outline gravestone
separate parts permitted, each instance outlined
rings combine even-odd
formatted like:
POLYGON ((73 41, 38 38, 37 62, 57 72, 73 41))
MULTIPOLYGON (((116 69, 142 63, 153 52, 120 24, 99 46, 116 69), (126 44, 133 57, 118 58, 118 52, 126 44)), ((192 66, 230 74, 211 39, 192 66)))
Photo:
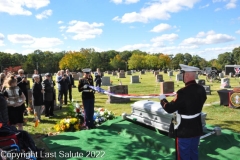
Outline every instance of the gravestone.
POLYGON ((155 76, 159 74, 159 71, 154 71, 154 77, 157 77, 155 76))
POLYGON ((168 81, 166 82, 160 82, 160 94, 173 93, 174 91, 174 82, 172 81, 168 81))
POLYGON ((78 80, 80 76, 78 75, 80 74, 72 74, 72 75, 75 80, 78 80))
POLYGON ((221 78, 221 84, 220 88, 231 88, 230 83, 230 79, 228 78, 221 78))
POLYGON ((198 73, 197 75, 196 73, 195 79, 199 79, 198 73))
POLYGON ((136 73, 136 70, 131 70, 132 75, 134 73, 136 73))
POLYGON ((140 71, 140 73, 141 75, 145 74, 145 71, 140 71))
POLYGON ((79 79, 82 78, 83 78, 83 73, 82 72, 78 72, 79 79))
POLYGON ((116 76, 118 74, 115 72, 116 71, 112 72, 112 76, 116 76))
POLYGON ((219 77, 222 78, 224 78, 224 74, 223 73, 219 73, 219 77))
POLYGON ((229 74, 230 79, 233 75, 233 73, 231 71, 229 74))
MULTIPOLYGON (((128 94, 128 86, 126 85, 118 85, 116 86, 112 86, 108 87, 108 91, 111 93, 118 94, 128 94)), ((130 102, 130 98, 121 98, 110 96, 108 96, 107 104, 108 103, 126 103, 130 102)))
POLYGON ((27 74, 27 78, 32 78, 33 74, 27 74))
POLYGON ((127 71, 127 75, 132 75, 131 71, 127 71))
POLYGON ((28 89, 28 104, 27 105, 31 108, 33 109, 33 98, 32 89, 28 89))
POLYGON ((176 81, 183 81, 183 74, 180 74, 180 73, 176 75, 176 81))
POLYGON ((205 89, 207 95, 211 95, 211 89, 210 85, 203 85, 203 86, 205 89))
POLYGON ((139 78, 139 76, 131 76, 131 83, 140 83, 139 78))
POLYGON ((164 82, 163 77, 163 75, 156 75, 156 82, 164 82))
POLYGON ((205 85, 205 80, 203 79, 198 79, 197 81, 196 79, 196 83, 201 85, 205 85))
POLYGON ((112 71, 107 71, 107 73, 108 75, 112 74, 112 71))
POLYGON ((110 81, 110 77, 102 77, 102 86, 110 86, 111 85, 110 81))
POLYGON ((125 75, 125 74, 124 70, 121 70, 118 74, 118 78, 126 78, 125 75))
POLYGON ((168 74, 168 76, 173 76, 173 71, 169 71, 168 74))

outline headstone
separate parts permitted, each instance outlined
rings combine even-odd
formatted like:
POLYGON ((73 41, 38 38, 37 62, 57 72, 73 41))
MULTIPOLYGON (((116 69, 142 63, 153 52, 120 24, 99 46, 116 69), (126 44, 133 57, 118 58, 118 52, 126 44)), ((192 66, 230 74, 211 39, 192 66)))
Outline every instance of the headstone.
POLYGON ((33 109, 33 98, 32 89, 28 89, 28 106, 33 109))
POLYGON ((110 86, 111 85, 110 81, 110 77, 102 77, 102 86, 110 86))
MULTIPOLYGON (((128 94, 128 86, 126 85, 118 85, 116 86, 112 86, 108 87, 108 89, 110 93, 119 94, 128 94)), ((126 103, 130 102, 130 98, 120 98, 112 96, 108 96, 107 104, 108 103, 126 103)))
POLYGON ((220 88, 231 88, 230 83, 230 79, 228 78, 221 78, 221 84, 220 88))
POLYGON ((112 74, 112 71, 107 71, 107 73, 108 75, 112 74))
POLYGON ((27 78, 32 78, 33 74, 27 74, 27 78))
POLYGON ((168 73, 167 72, 166 68, 165 70, 163 70, 164 73, 168 73))
POLYGON ((169 71, 168 74, 168 76, 173 76, 173 71, 169 71))
POLYGON ((205 89, 207 95, 211 95, 211 89, 210 85, 203 85, 203 86, 205 89))
POLYGON ((112 76, 116 76, 118 74, 115 72, 116 71, 112 72, 112 76))
POLYGON ((159 71, 154 71, 154 76, 157 77, 155 76, 159 74, 159 71))
POLYGON ((139 76, 131 76, 131 83, 140 83, 139 80, 139 76))
POLYGON ((198 79, 197 81, 196 79, 196 83, 201 85, 205 85, 205 80, 203 79, 198 79))
POLYGON ((84 73, 80 72, 77 74, 79 75, 79 79, 82 78, 83 78, 83 74, 84 73))
POLYGON ((168 81, 166 82, 160 82, 160 94, 173 93, 174 91, 174 82, 172 81, 168 81))
POLYGON ((126 78, 125 75, 125 74, 124 70, 121 70, 118 74, 118 78, 126 78))
POLYGON ((72 75, 75 80, 78 80, 80 76, 78 75, 80 74, 72 74, 72 75))
POLYGON ((131 71, 127 71, 127 75, 132 75, 131 71))
POLYGON ((141 75, 145 74, 145 71, 141 71, 140 73, 141 75))
POLYGON ((164 82, 163 77, 163 75, 156 75, 156 81, 159 82, 164 82))
POLYGON ((183 81, 183 74, 180 74, 180 73, 176 75, 176 81, 183 81))
POLYGON ((230 79, 233 75, 233 73, 231 71, 229 74, 230 79))
POLYGON ((219 73, 219 77, 222 78, 224 78, 224 74, 223 73, 219 73))

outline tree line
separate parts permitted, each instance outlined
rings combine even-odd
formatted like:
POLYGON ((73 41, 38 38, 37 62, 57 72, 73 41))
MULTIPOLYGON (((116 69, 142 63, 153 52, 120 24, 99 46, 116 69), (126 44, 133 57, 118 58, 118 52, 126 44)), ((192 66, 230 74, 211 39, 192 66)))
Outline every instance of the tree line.
POLYGON ((128 51, 124 51, 120 52, 113 50, 98 52, 91 48, 83 48, 78 51, 66 51, 56 52, 36 50, 34 52, 27 55, 24 55, 17 53, 12 54, 8 53, 0 52, 0 59, 1 71, 6 68, 17 66, 21 66, 27 73, 32 73, 34 69, 38 69, 40 73, 45 73, 47 72, 54 73, 61 69, 65 69, 67 68, 72 71, 81 71, 81 69, 88 67, 95 71, 99 67, 102 71, 109 70, 126 70, 133 69, 137 70, 146 69, 178 69, 180 64, 186 64, 191 66, 195 66, 201 68, 210 66, 215 67, 220 70, 224 69, 226 65, 240 64, 240 47, 237 47, 230 52, 226 52, 218 55, 218 59, 212 59, 208 61, 201 57, 197 55, 192 55, 188 53, 177 53, 175 56, 161 53, 150 54, 146 52, 138 50, 128 51))

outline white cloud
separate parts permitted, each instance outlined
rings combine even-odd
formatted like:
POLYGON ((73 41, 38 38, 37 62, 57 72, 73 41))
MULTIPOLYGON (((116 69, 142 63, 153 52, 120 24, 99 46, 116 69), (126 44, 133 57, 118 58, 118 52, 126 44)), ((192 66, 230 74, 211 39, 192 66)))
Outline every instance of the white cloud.
POLYGON ((150 47, 152 45, 148 44, 134 44, 132 45, 127 45, 122 47, 117 50, 120 51, 131 50, 135 50, 139 49, 140 50, 142 48, 150 47))
POLYGON ((4 46, 3 39, 4 41, 4 36, 1 32, 0 35, 0 46, 4 46))
POLYGON ((164 34, 162 35, 151 39, 151 42, 155 42, 154 43, 158 42, 171 41, 169 42, 176 40, 178 37, 178 35, 176 34, 171 33, 173 34, 164 34))
POLYGON ((139 0, 126 0, 125 2, 126 4, 130 4, 139 2, 139 0))
POLYGON ((61 32, 67 27, 65 26, 61 26, 59 27, 61 32))
POLYGON ((16 43, 29 44, 34 42, 34 37, 31 36, 27 34, 11 34, 13 35, 8 35, 8 40, 13 43, 16 43))
POLYGON ((120 18, 117 16, 114 18, 112 19, 116 21, 121 21, 121 23, 125 23, 140 22, 146 23, 150 20, 157 19, 162 20, 166 20, 170 18, 170 13, 176 13, 181 11, 182 10, 190 9, 193 8, 194 4, 201 0, 190 0, 192 1, 186 0, 162 0, 158 1, 155 1, 151 3, 146 7, 141 9, 139 13, 136 12, 126 13, 120 18))
POLYGON ((67 35, 66 37, 63 33, 62 35, 64 39, 67 39, 67 35))
POLYGON ((101 27, 105 25, 102 23, 97 23, 95 22, 91 24, 87 22, 77 21, 72 21, 68 24, 71 24, 67 27, 67 31, 65 32, 72 33, 76 34, 72 37, 75 40, 81 40, 83 41, 87 39, 91 39, 96 37, 96 35, 98 35, 102 34, 103 30, 98 27, 101 27))
POLYGON ((48 9, 50 10, 46 10, 41 13, 42 14, 38 14, 37 13, 36 18, 39 19, 47 18, 52 15, 52 10, 48 9))
POLYGON ((216 12, 221 10, 221 8, 216 8, 214 11, 216 12))
POLYGON ((201 45, 212 44, 223 43, 235 40, 235 38, 226 34, 217 34, 213 31, 210 31, 206 33, 204 32, 199 32, 196 37, 194 37, 188 38, 182 41, 181 45, 191 45, 189 44, 196 45, 201 45))
POLYGON ((118 4, 122 3, 122 0, 111 0, 113 3, 118 4))
POLYGON ((191 45, 189 46, 169 46, 161 47, 163 46, 158 47, 154 47, 154 46, 150 48, 147 50, 145 51, 152 53, 160 53, 158 52, 170 54, 182 53, 180 52, 185 53, 190 51, 188 50, 193 50, 199 47, 195 45, 191 45))
POLYGON ((240 30, 237 30, 236 33, 239 34, 240 34, 240 30))
POLYGON ((226 4, 226 8, 229 9, 236 8, 236 6, 237 0, 231 0, 226 4))
POLYGON ((58 25, 59 24, 65 23, 62 21, 58 21, 58 25))
POLYGON ((11 15, 24 15, 29 16, 33 13, 25 8, 31 8, 38 9, 47 6, 50 2, 50 0, 1 0, 0 3, 0 12, 3 12, 7 13, 11 15))
POLYGON ((206 5, 198 7, 201 9, 209 7, 209 4, 206 4, 206 5))
POLYGON ((139 0, 124 0, 126 1, 120 0, 111 0, 113 3, 118 4, 125 3, 126 4, 130 4, 139 2, 139 0))
POLYGON ((50 48, 54 46, 56 46, 64 43, 59 39, 57 38, 51 38, 43 37, 41 38, 35 38, 33 43, 28 45, 23 45, 24 48, 32 48, 39 49, 46 48, 50 48))
POLYGON ((154 27, 151 31, 152 32, 162 32, 167 30, 171 28, 171 25, 163 23, 160 24, 154 27))

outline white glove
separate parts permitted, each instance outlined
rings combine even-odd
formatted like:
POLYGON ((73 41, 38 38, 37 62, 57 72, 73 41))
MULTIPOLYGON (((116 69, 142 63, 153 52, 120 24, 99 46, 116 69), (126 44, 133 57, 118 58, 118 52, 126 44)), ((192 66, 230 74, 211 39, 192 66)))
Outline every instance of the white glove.
POLYGON ((89 85, 84 85, 83 87, 85 90, 88 86, 89 85))
POLYGON ((166 97, 164 94, 163 94, 162 93, 159 97, 160 101, 167 98, 166 97))

